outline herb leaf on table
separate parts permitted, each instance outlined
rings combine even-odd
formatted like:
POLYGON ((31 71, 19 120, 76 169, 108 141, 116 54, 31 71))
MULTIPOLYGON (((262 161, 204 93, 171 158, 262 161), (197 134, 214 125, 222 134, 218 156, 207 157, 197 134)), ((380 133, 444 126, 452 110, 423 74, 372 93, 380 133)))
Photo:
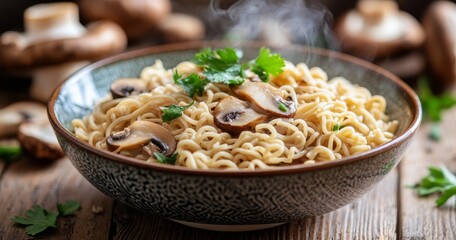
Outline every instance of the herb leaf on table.
POLYGON ((20 146, 0 146, 0 160, 4 161, 6 163, 10 163, 19 156, 22 152, 22 150, 20 146))
POLYGON ((416 184, 413 188, 417 193, 421 197, 436 193, 440 193, 440 197, 436 201, 436 206, 438 207, 443 205, 448 199, 456 194, 456 176, 451 173, 446 167, 442 166, 440 168, 432 167, 428 168, 429 173, 420 182, 416 184))
POLYGON ((56 222, 58 213, 54 212, 49 212, 44 209, 39 205, 35 205, 32 209, 26 211, 25 217, 15 216, 12 220, 17 223, 27 226, 25 229, 27 234, 34 236, 37 234, 42 232, 49 228, 56 228, 56 222))
POLYGON ((74 200, 69 200, 63 203, 58 203, 57 206, 58 212, 60 216, 66 216, 74 214, 74 213, 80 209, 80 203, 74 200))

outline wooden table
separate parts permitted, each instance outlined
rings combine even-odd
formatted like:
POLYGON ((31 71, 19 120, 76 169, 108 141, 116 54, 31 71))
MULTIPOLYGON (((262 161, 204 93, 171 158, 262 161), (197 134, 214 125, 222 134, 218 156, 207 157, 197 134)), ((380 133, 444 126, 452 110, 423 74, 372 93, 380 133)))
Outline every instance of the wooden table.
MULTIPOLYGON (((326 215, 288 223, 282 226, 262 231, 235 233, 212 232, 186 227, 157 216, 137 211, 109 198, 90 185, 73 167, 68 159, 62 159, 52 164, 45 165, 35 164, 32 159, 23 159, 7 167, 0 162, 0 239, 29 239, 23 229, 13 224, 10 218, 16 215, 21 215, 36 204, 41 204, 44 208, 55 210, 56 203, 72 199, 78 200, 82 206, 75 216, 58 218, 58 228, 41 235, 37 238, 44 239, 158 239, 164 240, 179 239, 225 239, 248 240, 253 239, 264 240, 275 239, 407 239, 456 239, 456 211, 453 200, 439 208, 434 207, 435 196, 427 198, 418 198, 414 192, 406 187, 415 183, 427 174, 427 166, 445 164, 451 171, 456 172, 456 108, 445 113, 442 124, 443 138, 439 143, 430 141, 426 134, 430 124, 423 124, 415 140, 408 150, 400 165, 393 170, 376 188, 354 203, 326 215), (95 213, 92 208, 101 208, 103 212, 95 213)), ((0 91, 0 108, 8 103, 24 97, 23 90, 13 91, 0 91)))

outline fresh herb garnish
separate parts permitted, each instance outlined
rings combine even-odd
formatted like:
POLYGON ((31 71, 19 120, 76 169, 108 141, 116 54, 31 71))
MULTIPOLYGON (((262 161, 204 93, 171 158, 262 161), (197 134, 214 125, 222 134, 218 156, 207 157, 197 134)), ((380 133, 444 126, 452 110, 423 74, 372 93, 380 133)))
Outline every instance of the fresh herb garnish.
POLYGON ((0 159, 4 161, 6 163, 10 163, 22 153, 22 150, 20 146, 0 146, 0 159))
POLYGON ((17 223, 27 226, 25 229, 27 234, 34 236, 39 233, 44 231, 49 228, 56 228, 56 222, 58 213, 54 212, 49 212, 44 209, 41 206, 37 205, 31 209, 26 211, 25 217, 15 216, 12 220, 17 223))
POLYGON ((456 98, 452 95, 448 93, 444 93, 440 95, 434 95, 431 90, 428 83, 427 78, 421 77, 418 83, 418 90, 417 90, 422 106, 425 116, 434 122, 440 122, 442 118, 442 113, 443 111, 452 107, 456 105, 456 98))
POLYGON ((282 72, 283 72, 283 67, 285 66, 285 62, 283 58, 278 54, 271 54, 269 49, 265 48, 261 48, 259 54, 259 55, 252 65, 251 70, 258 75, 260 79, 264 82, 268 82, 269 80, 269 75, 273 75, 275 76, 282 72))
POLYGON ((26 233, 33 236, 46 230, 49 228, 56 228, 57 217, 60 215, 65 216, 73 214, 80 208, 80 204, 76 201, 70 200, 61 204, 57 204, 58 212, 51 212, 46 210, 42 207, 36 204, 32 209, 26 210, 25 217, 17 216, 10 219, 14 222, 25 226, 26 233))
POLYGON ((431 123, 429 134, 428 132, 428 136, 431 140, 438 141, 441 139, 442 133, 440 128, 438 124, 433 123, 432 125, 431 123))
POLYGON ((69 200, 63 203, 58 203, 57 206, 58 212, 60 216, 66 216, 74 214, 74 213, 80 209, 80 203, 74 200, 69 200))
POLYGON ((207 81, 201 78, 201 77, 194 73, 191 74, 186 77, 183 77, 175 70, 173 74, 173 77, 175 84, 182 86, 185 91, 192 98, 195 94, 202 97, 204 88, 207 84, 207 81))
POLYGON ((419 196, 427 196, 434 193, 441 193, 440 197, 436 201, 436 206, 440 206, 444 204, 450 197, 456 195, 456 176, 451 173, 446 167, 442 166, 440 168, 432 167, 428 168, 429 172, 427 176, 423 178, 420 182, 413 187, 419 196))
POLYGON ((155 158, 157 161, 157 162, 165 164, 172 164, 174 165, 178 157, 178 153, 174 153, 172 156, 168 157, 163 154, 159 152, 155 152, 157 153, 154 153, 155 158))
POLYGON ((283 112, 287 112, 288 110, 288 109, 284 103, 280 102, 279 102, 278 106, 279 110, 283 112))
POLYGON ((346 127, 342 125, 342 126, 338 124, 335 124, 333 127, 333 131, 338 131, 343 128, 346 127))
POLYGON ((184 106, 172 105, 164 107, 160 107, 160 108, 162 111, 162 119, 164 122, 168 122, 181 116, 182 116, 183 112, 184 111, 194 104, 194 101, 193 101, 189 104, 184 106))

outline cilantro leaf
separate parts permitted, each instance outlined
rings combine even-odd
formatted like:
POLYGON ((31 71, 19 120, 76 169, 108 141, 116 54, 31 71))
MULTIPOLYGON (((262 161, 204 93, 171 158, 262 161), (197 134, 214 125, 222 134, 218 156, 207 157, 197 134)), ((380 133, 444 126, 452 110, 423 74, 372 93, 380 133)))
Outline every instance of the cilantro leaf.
POLYGON ((333 128, 333 131, 338 131, 343 128, 346 127, 342 125, 342 126, 338 124, 335 124, 333 128))
POLYGON ((271 54, 269 49, 265 48, 261 48, 259 54, 259 55, 255 61, 252 65, 252 69, 251 70, 259 76, 262 81, 267 82, 269 81, 269 75, 273 75, 275 76, 282 72, 283 72, 283 67, 285 66, 285 62, 283 58, 278 54, 271 54))
POLYGON ((155 154, 154 152, 154 156, 157 161, 157 162, 165 164, 172 164, 174 165, 179 155, 177 154, 179 153, 174 153, 172 156, 168 157, 163 154, 159 152, 156 152, 155 154))
POLYGON ((442 118, 442 113, 443 111, 452 107, 456 105, 456 99, 452 94, 446 93, 439 95, 434 95, 431 90, 429 86, 428 81, 426 77, 420 77, 418 84, 418 88, 417 92, 419 96, 425 116, 434 122, 440 122, 442 118))
POLYGON ((202 97, 204 88, 207 84, 207 81, 203 79, 199 76, 197 74, 193 73, 186 77, 183 77, 175 70, 173 74, 173 78, 175 83, 178 85, 182 86, 189 96, 193 97, 195 94, 202 97))
POLYGON ((0 159, 4 161, 6 163, 10 163, 22 153, 22 150, 20 146, 0 146, 0 159))
POLYGON ((71 215, 73 214, 80 209, 80 203, 74 200, 69 200, 63 203, 58 203, 57 206, 58 211, 59 215, 64 216, 71 215))
POLYGON ((427 196, 434 193, 441 193, 440 197, 436 201, 436 206, 440 206, 444 204, 450 197, 456 195, 456 176, 451 173, 448 169, 443 166, 439 168, 433 167, 429 167, 428 170, 429 172, 427 176, 423 178, 420 182, 413 187, 419 196, 427 196))
POLYGON ((223 71, 219 71, 212 69, 205 69, 204 73, 207 79, 211 82, 218 83, 222 83, 230 85, 238 85, 244 83, 245 81, 244 71, 242 66, 238 64, 237 64, 228 68, 223 71))
POLYGON ((31 209, 26 211, 25 217, 16 216, 11 220, 22 225, 26 225, 26 230, 27 234, 34 236, 37 234, 42 232, 49 228, 56 228, 56 222, 58 213, 54 212, 49 212, 44 209, 40 205, 36 205, 31 209))
POLYGON ((194 61, 197 65, 202 66, 208 69, 212 69, 216 71, 223 71, 237 64, 239 60, 240 56, 242 56, 242 52, 237 51, 232 48, 221 49, 213 51, 209 48, 205 48, 194 56, 194 61))
POLYGON ((189 104, 184 106, 172 105, 164 107, 160 107, 160 108, 162 111, 162 119, 164 122, 168 122, 179 117, 183 114, 183 110, 184 111, 194 104, 194 101, 193 101, 189 104))

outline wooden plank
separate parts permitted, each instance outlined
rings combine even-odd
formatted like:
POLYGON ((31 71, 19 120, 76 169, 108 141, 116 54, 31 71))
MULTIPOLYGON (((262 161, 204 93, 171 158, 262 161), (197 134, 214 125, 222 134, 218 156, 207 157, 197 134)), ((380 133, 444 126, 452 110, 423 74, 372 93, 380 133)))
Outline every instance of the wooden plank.
POLYGON ((62 217, 58 219, 57 229, 49 231, 41 236, 47 239, 107 239, 109 234, 112 206, 112 200, 104 195, 88 183, 75 169, 71 164, 68 159, 61 159, 53 164, 44 165, 35 163, 31 160, 25 160, 12 164, 6 171, 0 183, 0 216, 2 216, 2 221, 0 221, 0 239, 27 239, 27 235, 24 230, 10 221, 10 218, 16 215, 23 215, 26 210, 31 208, 36 204, 42 205, 44 208, 55 211, 57 202, 63 202, 70 199, 78 200, 81 204, 81 210, 74 216, 62 217), (104 209, 102 213, 96 214, 92 211, 92 206, 100 206, 104 209))
POLYGON ((455 122, 456 116, 456 109, 452 109, 444 114, 443 122, 441 123, 442 135, 442 139, 438 142, 431 141, 427 136, 430 127, 430 123, 423 124, 416 137, 409 149, 401 167, 401 215, 401 235, 403 239, 456 239, 456 214, 455 201, 451 200, 444 206, 439 208, 435 207, 436 196, 424 198, 419 198, 412 189, 407 189, 406 185, 413 185, 421 180, 427 173, 428 166, 438 166, 443 163, 451 172, 456 172, 456 126, 455 122))
POLYGON ((238 233, 213 232, 190 228, 173 222, 158 216, 147 214, 130 208, 120 203, 116 204, 114 212, 112 234, 113 239, 160 239, 164 240, 181 239, 231 239, 260 240, 287 239, 291 240, 304 239, 396 239, 397 199, 397 186, 398 174, 397 170, 393 170, 376 188, 356 202, 334 212, 322 216, 294 222, 278 227, 261 231, 238 233))

